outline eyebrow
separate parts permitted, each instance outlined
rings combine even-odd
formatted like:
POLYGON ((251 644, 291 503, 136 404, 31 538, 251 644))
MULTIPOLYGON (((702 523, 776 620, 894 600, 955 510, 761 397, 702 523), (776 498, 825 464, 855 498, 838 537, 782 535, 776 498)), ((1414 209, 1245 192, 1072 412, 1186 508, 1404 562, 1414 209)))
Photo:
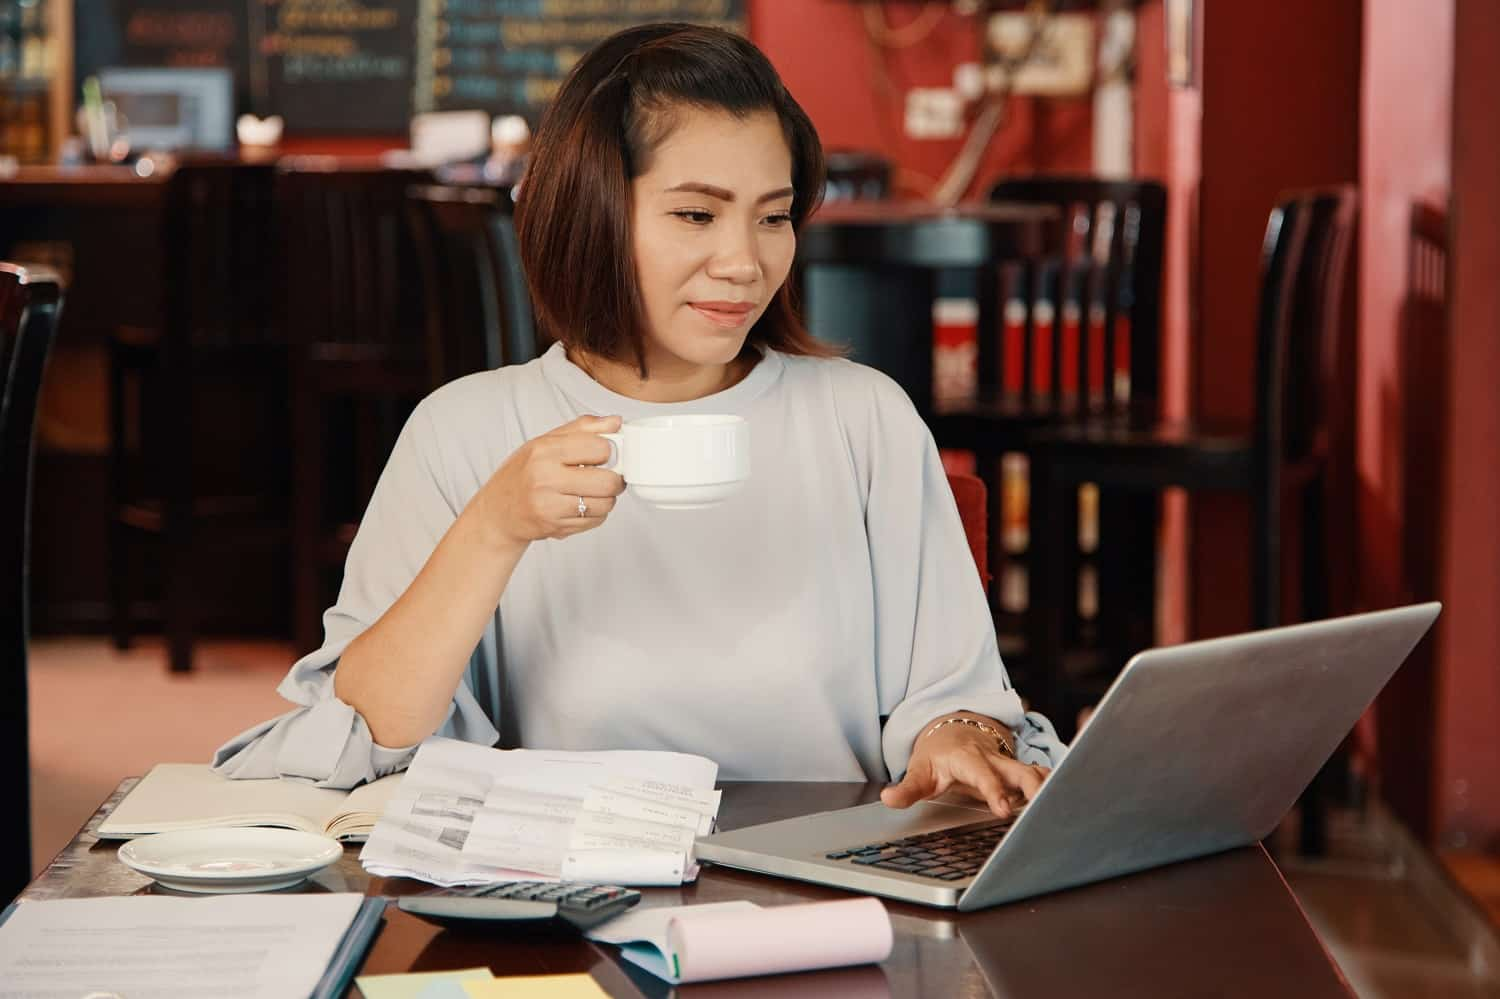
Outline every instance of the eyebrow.
MULTIPOLYGON (((703 194, 727 202, 734 202, 736 198, 734 192, 724 188, 700 182, 687 182, 667 189, 664 193, 685 192, 703 194)), ((786 187, 763 194, 756 199, 756 205, 786 197, 792 197, 796 194, 792 187, 786 187)))

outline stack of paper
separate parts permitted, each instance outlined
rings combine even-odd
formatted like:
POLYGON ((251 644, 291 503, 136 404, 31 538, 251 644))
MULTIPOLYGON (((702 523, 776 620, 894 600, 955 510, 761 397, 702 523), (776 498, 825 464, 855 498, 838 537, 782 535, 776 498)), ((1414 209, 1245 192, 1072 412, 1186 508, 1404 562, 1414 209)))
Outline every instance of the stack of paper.
POLYGON ((695 879, 694 837, 712 830, 721 795, 713 789, 718 765, 702 757, 676 753, 628 751, 578 752, 491 749, 450 739, 432 738, 422 744, 361 853, 362 864, 374 875, 413 877, 449 887, 506 880, 557 880, 635 885, 674 885, 695 879))

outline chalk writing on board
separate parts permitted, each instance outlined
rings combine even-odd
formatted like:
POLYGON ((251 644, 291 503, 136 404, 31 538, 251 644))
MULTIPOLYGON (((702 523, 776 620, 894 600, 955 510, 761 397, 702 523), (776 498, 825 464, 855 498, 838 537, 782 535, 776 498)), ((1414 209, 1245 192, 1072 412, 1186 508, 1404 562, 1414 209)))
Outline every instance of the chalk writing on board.
POLYGON ((591 46, 629 25, 664 20, 686 20, 744 32, 744 0, 420 0, 413 103, 416 111, 479 108, 495 113, 521 113, 535 120, 556 92, 564 76, 591 46))
POLYGON ((404 131, 410 110, 415 19, 415 0, 251 0, 264 5, 266 30, 258 51, 267 64, 271 104, 283 115, 289 129, 307 131, 404 131))
POLYGON ((522 113, 535 123, 567 73, 593 44, 631 24, 680 19, 744 32, 746 0, 73 0, 77 25, 75 67, 79 79, 106 66, 227 66, 233 69, 238 109, 283 116, 289 133, 363 132, 404 134, 413 111, 479 108, 493 113, 522 113))

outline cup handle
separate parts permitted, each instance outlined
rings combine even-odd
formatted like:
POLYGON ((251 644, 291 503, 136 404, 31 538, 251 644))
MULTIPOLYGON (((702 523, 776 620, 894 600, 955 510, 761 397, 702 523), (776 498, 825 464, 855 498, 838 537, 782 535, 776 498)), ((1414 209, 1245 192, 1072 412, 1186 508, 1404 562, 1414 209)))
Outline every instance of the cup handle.
POLYGON ((611 458, 598 467, 610 470, 618 470, 623 464, 623 433, 605 433, 598 435, 611 442, 611 458))

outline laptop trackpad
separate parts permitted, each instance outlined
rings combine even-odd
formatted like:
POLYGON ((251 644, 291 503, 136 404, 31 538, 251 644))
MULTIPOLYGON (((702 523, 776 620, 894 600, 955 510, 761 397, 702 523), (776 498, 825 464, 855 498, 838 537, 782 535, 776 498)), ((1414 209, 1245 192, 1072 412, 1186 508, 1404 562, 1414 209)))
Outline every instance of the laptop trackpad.
POLYGON ((990 814, 987 804, 982 800, 957 790, 950 790, 921 804, 950 804, 981 812, 986 815, 990 814))
POLYGON ((700 843, 734 849, 776 853, 789 856, 822 855, 829 851, 854 847, 878 841, 887 841, 983 820, 992 815, 983 804, 960 796, 962 804, 926 800, 904 810, 888 808, 879 802, 789 819, 717 834, 701 839, 700 843))

